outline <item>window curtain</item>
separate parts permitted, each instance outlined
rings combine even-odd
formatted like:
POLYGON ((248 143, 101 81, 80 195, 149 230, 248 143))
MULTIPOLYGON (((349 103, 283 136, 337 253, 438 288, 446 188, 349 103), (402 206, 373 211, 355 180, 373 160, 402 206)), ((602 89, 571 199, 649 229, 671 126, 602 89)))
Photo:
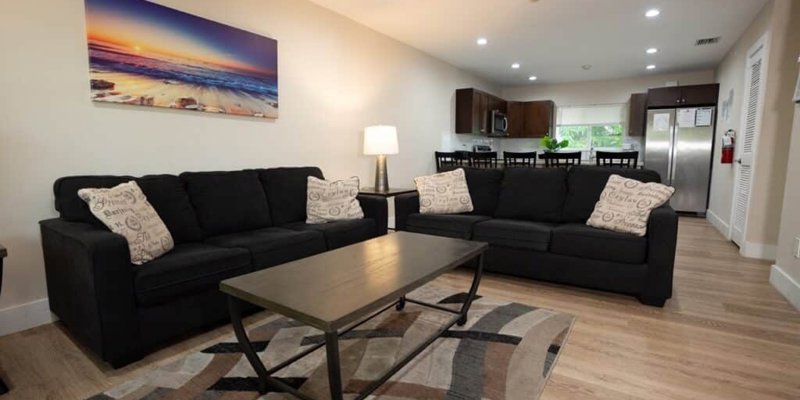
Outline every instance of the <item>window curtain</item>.
POLYGON ((611 104, 607 105, 573 106, 561 106, 557 108, 557 125, 594 125, 617 124, 622 124, 625 119, 625 104, 611 104))

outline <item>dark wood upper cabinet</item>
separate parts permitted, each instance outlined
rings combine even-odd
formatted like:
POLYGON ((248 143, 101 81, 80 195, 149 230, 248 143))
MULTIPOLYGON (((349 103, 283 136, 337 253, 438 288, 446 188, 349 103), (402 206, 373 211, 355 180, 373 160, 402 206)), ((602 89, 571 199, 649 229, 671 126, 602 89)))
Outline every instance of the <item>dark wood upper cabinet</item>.
POLYGON ((473 134, 487 134, 490 128, 489 124, 489 120, 492 110, 506 111, 506 102, 498 97, 492 95, 472 88, 458 89, 456 92, 456 133, 473 134))
POLYGON ((711 106, 717 104, 719 88, 719 84, 707 84, 703 85, 698 85, 667 87, 650 89, 647 94, 647 108, 666 108, 679 107, 702 106, 711 106))
POLYGON ((698 106, 709 106, 716 105, 718 101, 719 88, 719 84, 707 84, 705 85, 700 85, 682 86, 682 101, 681 105, 698 106))
POLYGON ((647 95, 647 105, 649 108, 664 107, 675 107, 680 105, 681 95, 681 88, 676 86, 677 87, 668 87, 649 89, 647 95))
POLYGON ((523 133, 520 137, 527 138, 540 138, 552 133, 555 120, 555 105, 553 101, 545 100, 547 101, 532 101, 523 103, 524 124, 523 133))
POLYGON ((553 101, 508 102, 496 96, 471 88, 456 90, 456 133, 483 135, 489 133, 491 112, 495 109, 506 113, 508 118, 508 137, 517 138, 537 138, 542 137, 552 132, 555 120, 555 106, 553 101))
POLYGON ((648 95, 645 93, 636 93, 631 95, 629 102, 628 125, 628 136, 644 136, 646 127, 647 109, 648 95))
POLYGON ((520 138, 524 137, 525 121, 525 107, 523 102, 511 101, 507 103, 507 114, 509 125, 508 129, 509 137, 514 138, 520 138))

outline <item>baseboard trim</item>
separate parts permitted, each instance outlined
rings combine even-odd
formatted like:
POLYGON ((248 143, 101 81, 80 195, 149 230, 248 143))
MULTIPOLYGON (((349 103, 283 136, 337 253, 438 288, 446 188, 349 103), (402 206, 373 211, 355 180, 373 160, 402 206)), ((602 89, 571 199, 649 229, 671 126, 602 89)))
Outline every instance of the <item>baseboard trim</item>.
POLYGON ((800 284, 790 276, 778 265, 774 264, 771 267, 769 280, 772 286, 776 288, 794 307, 800 310, 800 284))
POLYGON ((740 254, 745 257, 750 258, 758 259, 775 261, 777 257, 777 246, 773 244, 768 244, 748 242, 745 242, 740 248, 740 254))
POLYGON ((711 210, 709 208, 706 213, 706 218, 725 238, 730 240, 730 225, 711 210))
POLYGON ((2 336, 25 330, 55 321, 57 318, 50 312, 48 299, 46 298, 28 303, 14 306, 0 310, 0 336, 2 336))

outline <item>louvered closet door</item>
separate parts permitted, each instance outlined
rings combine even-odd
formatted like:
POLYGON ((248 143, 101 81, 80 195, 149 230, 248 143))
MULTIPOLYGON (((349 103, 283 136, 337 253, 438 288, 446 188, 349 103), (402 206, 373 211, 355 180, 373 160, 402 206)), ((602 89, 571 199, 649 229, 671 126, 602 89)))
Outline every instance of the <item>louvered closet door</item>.
POLYGON ((753 177, 755 148, 760 129, 760 125, 765 77, 764 59, 765 47, 765 38, 761 38, 748 54, 745 88, 742 109, 743 118, 741 132, 737 137, 736 149, 737 153, 735 178, 731 235, 732 240, 741 247, 744 243, 753 177))

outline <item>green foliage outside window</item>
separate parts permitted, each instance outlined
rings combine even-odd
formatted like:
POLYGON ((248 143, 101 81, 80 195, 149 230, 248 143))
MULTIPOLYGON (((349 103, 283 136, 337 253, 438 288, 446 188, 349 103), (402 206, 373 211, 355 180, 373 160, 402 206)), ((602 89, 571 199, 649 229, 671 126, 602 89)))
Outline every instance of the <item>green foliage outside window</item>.
POLYGON ((567 149, 577 149, 586 150, 596 148, 622 148, 623 141, 622 128, 622 124, 613 124, 609 125, 581 125, 559 126, 557 132, 557 136, 559 140, 568 140, 569 142, 567 149))

